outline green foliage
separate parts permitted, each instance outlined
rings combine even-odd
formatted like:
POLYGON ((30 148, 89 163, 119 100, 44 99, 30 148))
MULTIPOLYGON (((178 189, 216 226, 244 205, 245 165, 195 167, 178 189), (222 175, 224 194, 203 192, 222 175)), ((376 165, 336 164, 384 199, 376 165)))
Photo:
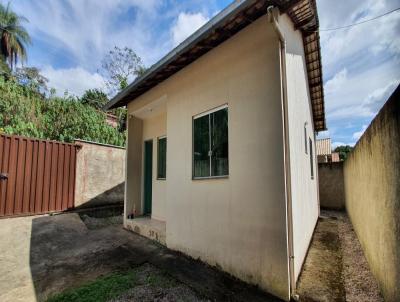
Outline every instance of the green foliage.
POLYGON ((6 61, 6 60, 2 54, 0 52, 0 76, 2 76, 6 78, 9 78, 11 75, 11 70, 6 61))
POLYGON ((135 286, 136 280, 136 271, 131 271, 127 273, 116 273, 109 276, 104 277, 100 278, 93 282, 81 287, 77 289, 73 289, 57 295, 47 300, 47 302, 105 302, 117 297, 124 292, 135 286))
POLYGON ((119 128, 118 126, 119 131, 124 131, 126 130, 127 120, 127 109, 125 108, 116 108, 110 112, 118 117, 119 124, 119 128))
POLYGON ((20 84, 40 93, 45 93, 48 89, 47 87, 48 79, 40 74, 40 70, 38 68, 34 67, 24 67, 20 68, 17 68, 13 75, 18 82, 20 84))
POLYGON ((0 2, 0 52, 2 55, 8 62, 12 70, 17 63, 18 58, 25 60, 27 57, 26 46, 31 43, 31 39, 26 29, 22 26, 22 22, 28 20, 24 17, 18 15, 10 9, 10 2, 6 7, 0 2))
POLYGON ((102 109, 103 106, 108 102, 108 98, 106 94, 102 91, 98 89, 89 89, 84 93, 80 100, 84 104, 90 105, 91 106, 97 109, 102 109))
POLYGON ((343 145, 335 148, 334 152, 338 152, 339 154, 340 160, 346 160, 348 155, 353 149, 354 148, 348 145, 343 145))
POLYGON ((60 141, 71 142, 75 139, 83 139, 108 144, 123 146, 125 143, 125 133, 113 128, 106 123, 106 117, 104 113, 88 105, 84 104, 74 97, 68 96, 62 98, 53 96, 48 99, 29 86, 24 86, 13 80, 6 80, 0 76, 0 126, 6 134, 13 134, 31 137, 56 140, 60 141))
MULTIPOLYGON (((104 92, 99 89, 90 89, 86 91, 80 99, 81 103, 91 106, 101 111, 103 107, 109 100, 107 96, 104 92)), ((114 115, 118 118, 118 122, 119 124, 118 129, 122 132, 126 130, 126 126, 127 110, 124 108, 117 108, 110 111, 108 112, 114 115)))
POLYGON ((131 49, 127 47, 122 49, 116 46, 103 58, 102 63, 102 67, 101 71, 103 76, 107 79, 106 85, 111 95, 124 89, 128 86, 129 81, 131 81, 135 78, 144 74, 146 70, 140 57, 131 49))

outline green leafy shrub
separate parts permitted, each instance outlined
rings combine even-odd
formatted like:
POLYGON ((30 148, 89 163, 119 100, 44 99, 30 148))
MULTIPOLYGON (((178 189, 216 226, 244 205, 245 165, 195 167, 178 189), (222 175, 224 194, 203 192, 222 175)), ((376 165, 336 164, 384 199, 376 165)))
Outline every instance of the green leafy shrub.
POLYGON ((71 142, 75 139, 82 139, 96 142, 121 146, 125 145, 125 132, 121 132, 106 123, 106 114, 89 105, 82 103, 79 99, 70 96, 60 97, 53 96, 48 98, 29 87, 21 85, 15 81, 11 80, 6 80, 0 76, 0 127, 4 133, 38 138, 55 140, 67 142, 71 142))

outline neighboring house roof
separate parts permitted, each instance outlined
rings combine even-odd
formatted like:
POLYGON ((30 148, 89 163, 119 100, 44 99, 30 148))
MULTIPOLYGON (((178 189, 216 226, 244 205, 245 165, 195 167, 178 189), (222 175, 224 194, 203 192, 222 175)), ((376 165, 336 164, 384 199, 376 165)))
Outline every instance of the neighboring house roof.
POLYGON ((320 139, 316 140, 316 151, 317 155, 330 155, 332 154, 331 145, 331 139, 329 138, 325 138, 327 139, 320 139))
POLYGON ((126 105, 131 101, 157 85, 222 43, 266 13, 269 6, 273 5, 279 8, 282 13, 287 13, 293 22, 296 28, 302 31, 308 77, 308 81, 313 113, 314 127, 316 131, 326 130, 321 58, 319 32, 319 24, 315 0, 237 0, 217 15, 154 65, 142 76, 137 79, 105 105, 106 110, 126 105))
POLYGON ((118 117, 110 113, 106 113, 106 122, 111 126, 115 128, 118 127, 119 121, 118 117))

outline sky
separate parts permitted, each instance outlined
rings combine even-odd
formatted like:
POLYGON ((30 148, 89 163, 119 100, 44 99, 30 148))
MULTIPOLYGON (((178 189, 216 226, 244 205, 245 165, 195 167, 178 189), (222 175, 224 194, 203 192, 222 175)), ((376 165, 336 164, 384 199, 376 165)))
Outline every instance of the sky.
MULTIPOLYGON (((232 0, 55 0, 14 0, 11 4, 13 10, 30 21, 24 25, 32 37, 32 44, 28 48, 28 59, 25 66, 35 66, 41 69, 41 73, 49 79, 49 86, 56 88, 58 94, 63 94, 67 89, 70 94, 79 96, 88 88, 104 88, 104 79, 99 71, 102 58, 115 46, 132 48, 143 60, 147 68, 155 63, 192 33, 229 4, 232 0)), ((365 21, 400 7, 400 0, 317 0, 318 12, 320 21, 322 61, 324 78, 325 106, 328 131, 319 133, 318 138, 331 137, 334 146, 346 144, 354 145, 382 106, 400 82, 400 10, 379 19, 346 29, 327 31, 323 30, 365 21)))

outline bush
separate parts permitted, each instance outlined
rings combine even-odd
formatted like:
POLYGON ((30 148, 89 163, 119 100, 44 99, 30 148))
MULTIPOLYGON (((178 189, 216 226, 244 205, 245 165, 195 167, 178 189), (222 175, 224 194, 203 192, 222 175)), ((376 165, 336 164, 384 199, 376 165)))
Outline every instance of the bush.
POLYGON ((38 138, 55 140, 67 142, 71 142, 75 139, 82 139, 96 142, 121 146, 125 145, 125 132, 121 132, 106 123, 106 117, 104 113, 86 104, 84 104, 74 97, 68 96, 62 98, 58 97, 52 97, 48 98, 27 86, 23 86, 12 80, 6 80, 0 76, 0 127, 4 133, 38 138))

